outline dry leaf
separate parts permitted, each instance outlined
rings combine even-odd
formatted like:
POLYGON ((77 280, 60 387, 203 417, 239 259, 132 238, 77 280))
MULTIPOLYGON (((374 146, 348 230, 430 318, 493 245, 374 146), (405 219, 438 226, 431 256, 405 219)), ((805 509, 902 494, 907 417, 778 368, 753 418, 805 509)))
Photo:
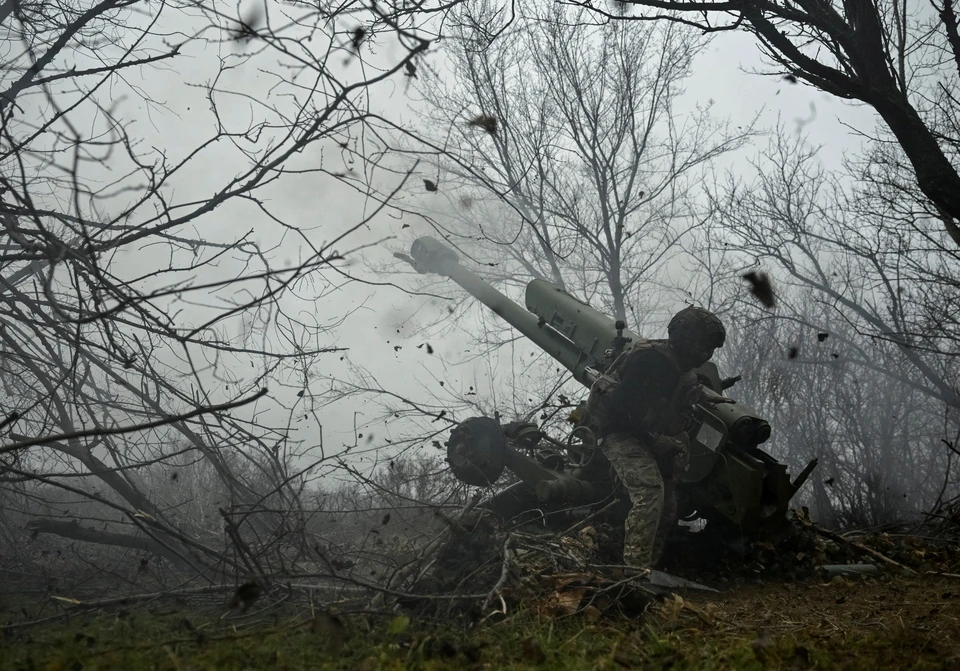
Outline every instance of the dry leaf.
POLYGON ((593 605, 588 605, 583 611, 584 618, 589 622, 597 622, 601 618, 602 614, 601 610, 597 607, 593 605))
POLYGON ((366 36, 366 31, 362 26, 358 26, 358 27, 354 29, 351 39, 351 43, 355 51, 358 50, 363 41, 366 36))
POLYGON ((550 605, 555 614, 571 615, 577 612, 587 587, 581 587, 561 592, 554 592, 550 599, 550 605))
POLYGON ((684 599, 678 595, 674 594, 673 593, 672 598, 667 597, 661 605, 660 610, 662 617, 669 623, 674 623, 678 618, 680 613, 684 607, 684 599))

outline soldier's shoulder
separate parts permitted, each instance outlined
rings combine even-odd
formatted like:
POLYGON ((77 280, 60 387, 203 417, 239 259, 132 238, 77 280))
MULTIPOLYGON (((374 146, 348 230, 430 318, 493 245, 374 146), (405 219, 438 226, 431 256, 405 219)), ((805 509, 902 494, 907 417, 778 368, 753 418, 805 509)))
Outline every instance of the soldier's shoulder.
POLYGON ((658 340, 646 340, 635 344, 628 353, 628 357, 635 360, 656 361, 664 361, 672 363, 676 363, 676 356, 666 341, 658 340))
POLYGON ((678 373, 679 369, 675 354, 665 341, 644 341, 635 345, 628 354, 625 363, 625 368, 641 368, 652 371, 653 369, 678 373))

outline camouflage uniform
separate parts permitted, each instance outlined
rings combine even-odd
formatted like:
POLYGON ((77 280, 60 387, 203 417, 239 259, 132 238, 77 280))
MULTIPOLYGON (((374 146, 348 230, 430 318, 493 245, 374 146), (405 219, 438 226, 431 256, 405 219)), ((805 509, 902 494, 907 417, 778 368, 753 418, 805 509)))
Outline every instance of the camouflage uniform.
POLYGON ((670 322, 670 341, 643 341, 626 350, 593 386, 588 403, 588 412, 601 437, 601 448, 630 498, 631 508, 625 520, 624 563, 634 566, 651 567, 658 561, 677 516, 676 484, 689 462, 689 431, 695 423, 694 406, 702 392, 692 368, 706 362, 715 347, 722 345, 724 337, 722 324, 712 314, 698 308, 686 308, 670 322))

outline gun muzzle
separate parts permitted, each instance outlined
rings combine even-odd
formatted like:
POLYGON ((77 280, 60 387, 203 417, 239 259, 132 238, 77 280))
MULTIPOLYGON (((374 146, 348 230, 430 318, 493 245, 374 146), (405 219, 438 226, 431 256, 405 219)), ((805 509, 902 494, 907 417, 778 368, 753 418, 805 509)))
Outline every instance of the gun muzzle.
POLYGON ((421 274, 433 273, 448 276, 449 272, 447 268, 448 264, 459 264, 459 258, 453 250, 439 241, 429 236, 423 236, 414 241, 411 248, 411 255, 414 267, 421 274))

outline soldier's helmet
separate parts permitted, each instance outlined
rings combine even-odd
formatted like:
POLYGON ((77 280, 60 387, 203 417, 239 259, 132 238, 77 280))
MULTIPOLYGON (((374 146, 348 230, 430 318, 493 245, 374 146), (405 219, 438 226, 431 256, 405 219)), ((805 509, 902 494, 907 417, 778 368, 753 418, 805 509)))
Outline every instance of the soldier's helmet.
POLYGON ((678 312, 670 321, 668 327, 668 340, 672 345, 677 346, 691 345, 718 348, 724 344, 726 334, 724 326, 718 317, 709 311, 699 307, 689 306, 678 312))

